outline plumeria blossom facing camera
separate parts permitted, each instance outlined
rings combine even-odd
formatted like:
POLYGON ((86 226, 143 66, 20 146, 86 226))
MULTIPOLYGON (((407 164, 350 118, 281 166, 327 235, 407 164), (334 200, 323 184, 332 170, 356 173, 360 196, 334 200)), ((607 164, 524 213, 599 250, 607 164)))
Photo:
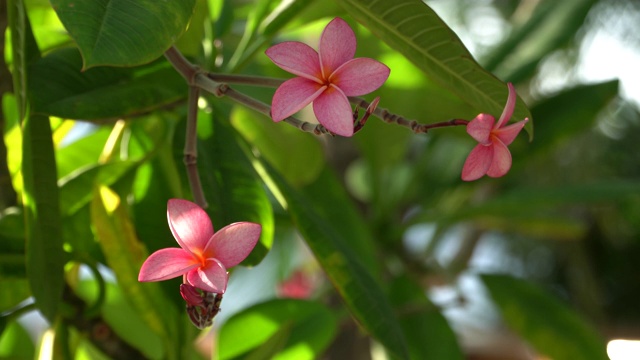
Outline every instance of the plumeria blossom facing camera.
POLYGON ((379 88, 388 78, 390 70, 386 65, 369 58, 354 58, 356 49, 356 38, 354 32, 342 18, 335 18, 325 27, 320 38, 318 52, 304 43, 293 41, 280 43, 267 49, 266 54, 277 66, 297 76, 284 82, 276 91, 273 97, 271 115, 274 121, 278 122, 292 115, 311 103, 317 120, 331 132, 343 136, 352 136, 354 132, 353 116, 348 96, 359 96, 367 94, 379 88))
POLYGON ((467 133, 472 137, 479 142, 470 153, 465 162, 462 172, 462 179, 466 181, 472 181, 480 178, 486 174, 490 177, 500 177, 505 175, 510 169, 512 162, 512 158, 509 150, 507 146, 511 144, 528 121, 528 118, 507 126, 505 126, 513 114, 516 102, 516 93, 512 84, 508 83, 509 92, 507 102, 503 111, 497 122, 493 116, 488 114, 480 114, 467 124, 467 133))
POLYGON ((226 289, 228 278, 227 269, 238 264, 248 256, 255 246, 261 234, 261 225, 249 222, 242 222, 234 223, 224 227, 215 233, 211 221, 205 211, 196 204, 186 200, 178 199, 172 199, 168 201, 167 210, 168 221, 172 233, 180 248, 167 248, 158 250, 149 256, 143 264, 140 270, 138 279, 142 282, 167 280, 180 276, 184 276, 184 283, 208 293, 223 294, 226 289))

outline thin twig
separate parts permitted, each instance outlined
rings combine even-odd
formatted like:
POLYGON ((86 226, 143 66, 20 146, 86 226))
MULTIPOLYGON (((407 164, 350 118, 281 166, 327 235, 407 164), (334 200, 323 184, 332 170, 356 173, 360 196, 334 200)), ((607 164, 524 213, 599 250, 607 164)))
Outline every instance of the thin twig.
POLYGON ((286 79, 274 78, 249 75, 228 74, 212 73, 207 73, 207 76, 211 79, 217 82, 225 83, 229 84, 248 85, 261 87, 265 87, 276 88, 286 81, 286 79))
POLYGON ((185 138, 184 157, 184 161, 187 171, 188 180, 193 194, 194 202, 204 209, 208 207, 204 194, 197 167, 197 124, 198 102, 200 88, 190 85, 189 90, 188 104, 187 125, 185 138))
MULTIPOLYGON (((419 123, 415 120, 410 120, 398 115, 391 113, 385 108, 376 107, 372 114, 389 124, 396 124, 410 129, 415 133, 427 133, 430 129, 442 127, 457 126, 465 126, 470 122, 463 119, 451 119, 447 121, 430 124, 423 124, 419 123)), ((350 102, 355 105, 362 108, 368 108, 371 104, 364 99, 357 97, 349 97, 350 102)))
MULTIPOLYGON (((245 106, 261 113, 271 118, 271 107, 266 104, 232 88, 227 83, 220 83, 212 80, 210 76, 206 74, 198 74, 195 78, 194 84, 204 90, 209 92, 218 97, 222 97, 225 96, 245 106)), ((294 117, 289 117, 283 120, 283 121, 303 131, 318 135, 331 134, 325 127, 320 124, 314 124, 302 121, 294 117)))

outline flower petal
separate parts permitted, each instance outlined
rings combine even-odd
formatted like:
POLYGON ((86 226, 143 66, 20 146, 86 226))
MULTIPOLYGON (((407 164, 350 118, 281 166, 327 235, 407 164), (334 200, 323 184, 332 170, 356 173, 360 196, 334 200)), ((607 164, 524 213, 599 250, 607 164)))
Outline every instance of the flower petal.
POLYGON ((515 89, 512 84, 513 83, 508 83, 508 92, 509 90, 507 102, 503 111, 498 121, 495 126, 495 129, 498 129, 505 125, 511 117, 513 113, 515 107, 517 96, 515 89))
POLYGON ((205 246, 213 234, 214 230, 211 221, 206 212, 195 203, 181 199, 169 199, 167 207, 167 215, 170 228, 175 239, 182 248, 195 254, 201 254, 205 246))
POLYGON ((506 146, 510 145, 515 139, 518 134, 523 128, 528 121, 528 118, 525 118, 524 120, 517 122, 494 131, 494 135, 498 137, 506 146))
POLYGON ((466 128, 468 134, 481 144, 485 145, 489 145, 491 142, 490 137, 491 131, 495 122, 495 118, 488 114, 480 114, 470 121, 466 128))
POLYGON ((340 18, 335 18, 326 26, 320 38, 319 47, 319 53, 322 70, 325 79, 344 63, 354 58, 356 48, 356 38, 354 32, 346 22, 340 18))
POLYGON ((493 157, 491 165, 487 171, 487 175, 495 178, 504 176, 509 170, 511 166, 512 162, 512 158, 510 152, 505 144, 497 138, 494 138, 493 145, 493 157))
POLYGON ((282 120, 294 114, 306 106, 319 96, 325 89, 327 88, 305 78, 297 77, 288 80, 279 86, 273 96, 271 114, 273 120, 277 122, 282 120))
POLYGON ((342 65, 330 76, 329 80, 338 87, 348 96, 360 96, 371 92, 379 88, 387 79, 390 73, 390 69, 385 65, 375 60, 368 58, 356 58, 348 61, 342 65))
POLYGON ((145 261, 141 267, 138 278, 141 282, 166 280, 180 276, 201 265, 199 261, 189 252, 178 248, 165 248, 157 251, 150 255, 145 261))
POLYGON ((353 135, 353 113, 349 102, 345 94, 337 87, 332 85, 313 101, 313 106, 314 112, 316 117, 320 123, 333 133, 342 136, 349 137, 353 135))
POLYGON ((205 267, 201 267, 193 270, 187 273, 187 282, 193 286, 208 292, 222 294, 225 292, 228 279, 228 274, 226 269, 218 259, 207 259, 205 267))
POLYGON ((319 83, 323 83, 318 53, 312 48, 306 44, 294 41, 290 41, 274 45, 266 50, 266 55, 279 67, 291 73, 319 83))
POLYGON ((471 181, 476 180, 486 174, 492 163, 493 153, 493 145, 485 146, 487 145, 477 144, 467 158, 463 167, 462 174, 462 180, 467 181, 471 181))
POLYGON ((206 253, 206 257, 214 257, 222 263, 226 268, 230 268, 238 264, 246 258, 251 252, 260 238, 261 230, 261 225, 249 222, 239 222, 228 225, 216 232, 207 246, 206 253))

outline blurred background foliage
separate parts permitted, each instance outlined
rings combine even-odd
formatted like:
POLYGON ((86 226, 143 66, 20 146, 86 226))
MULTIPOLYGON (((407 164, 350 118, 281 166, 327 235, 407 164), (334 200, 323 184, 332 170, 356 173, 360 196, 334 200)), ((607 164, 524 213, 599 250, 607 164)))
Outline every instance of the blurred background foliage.
MULTIPOLYGON (((48 263, 28 270, 30 216, 29 177, 25 164, 39 172, 39 142, 27 143, 43 128, 21 130, 20 90, 9 79, 32 49, 18 54, 11 46, 11 8, 22 1, 2 2, 0 20, 4 36, 4 60, 0 72, 3 112, 0 181, 0 358, 32 358, 52 348, 52 355, 80 358, 310 358, 361 359, 402 357, 402 347, 415 359, 605 359, 607 340, 640 338, 640 284, 636 262, 640 257, 640 78, 636 67, 640 60, 640 3, 634 0, 433 0, 425 2, 453 29, 479 64, 502 81, 514 83, 534 119, 533 142, 521 136, 512 144, 513 168, 504 178, 461 182, 461 167, 474 142, 462 128, 445 128, 418 135, 374 118, 353 138, 315 137, 218 97, 202 96, 198 118, 199 168, 215 229, 234 221, 249 220, 263 223, 264 237, 244 267, 235 268, 214 328, 200 334, 187 321, 177 279, 157 284, 137 284, 137 267, 149 252, 176 245, 166 223, 166 200, 173 197, 191 198, 183 163, 186 86, 164 59, 133 67, 95 67, 79 73, 83 61, 49 1, 25 0, 26 15, 42 58, 30 63, 30 111, 50 116, 60 210, 56 226, 63 235, 53 242, 46 231, 41 238, 54 252, 40 254, 48 263), (35 302, 48 324, 33 309, 34 284, 58 283, 62 303, 35 302), (398 325, 401 330, 379 328, 376 316, 398 325), (401 340, 385 339, 385 334, 400 335, 401 340), (117 352, 104 347, 112 340, 117 352), (376 303, 378 294, 389 300, 376 303)), ((388 82, 374 94, 381 97, 380 107, 423 123, 475 117, 481 110, 429 76, 345 11, 356 1, 197 0, 188 31, 177 41, 177 47, 204 70, 289 78, 262 54, 274 41, 299 40, 316 47, 318 35, 331 17, 341 16, 353 26, 358 39, 357 56, 377 58, 392 69, 388 82)), ((233 86, 269 104, 274 89, 233 86)), ((306 108, 300 118, 313 121, 306 108)))

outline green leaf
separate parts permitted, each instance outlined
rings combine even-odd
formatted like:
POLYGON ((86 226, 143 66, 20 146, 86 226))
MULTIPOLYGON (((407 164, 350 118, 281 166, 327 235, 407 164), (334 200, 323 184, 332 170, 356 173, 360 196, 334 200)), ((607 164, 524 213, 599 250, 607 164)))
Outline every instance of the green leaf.
POLYGON ((583 24, 588 13, 592 7, 598 1, 590 0, 575 0, 573 1, 542 1, 537 4, 533 13, 525 23, 514 26, 508 38, 495 49, 483 63, 488 71, 494 71, 503 79, 517 83, 531 76, 535 71, 541 60, 557 49, 572 41, 583 24))
POLYGON ((140 315, 150 329, 161 338, 164 344, 166 353, 173 354, 179 350, 176 341, 176 323, 177 315, 174 308, 165 300, 158 283, 138 283, 138 272, 147 254, 137 237, 135 229, 119 196, 106 186, 95 187, 94 196, 91 203, 91 220, 108 264, 115 274, 119 285, 135 309, 140 315))
POLYGON ((21 302, 27 299, 31 294, 29 288, 29 284, 26 278, 7 277, 0 275, 0 286, 3 290, 0 294, 0 313, 4 313, 16 306, 21 302))
POLYGON ((458 344, 456 336, 445 318, 437 307, 425 296, 425 291, 407 277, 402 277, 394 280, 390 288, 390 298, 395 308, 409 346, 410 353, 412 359, 434 359, 461 360, 465 358, 458 344))
MULTIPOLYGON (((163 358, 163 354, 162 339, 152 332, 148 326, 143 320, 138 312, 133 308, 120 287, 113 283, 107 281, 106 286, 106 298, 104 303, 101 308, 101 313, 105 321, 110 325, 114 332, 136 348, 141 350, 149 359, 159 359, 163 358)), ((78 285, 77 292, 88 302, 92 302, 98 295, 98 288, 93 281, 81 281, 78 285)))
POLYGON ((11 321, 8 325, 0 334, 0 358, 7 359, 34 359, 35 351, 34 345, 29 333, 16 321, 11 321))
POLYGON ((324 158, 321 144, 315 139, 293 127, 274 123, 262 115, 237 106, 232 113, 232 124, 245 139, 253 146, 291 183, 295 186, 303 185, 314 181, 324 166, 324 158))
MULTIPOLYGON (((358 0, 338 0, 348 13, 391 47, 404 55, 431 79, 459 96, 475 108, 479 112, 500 116, 505 105, 508 93, 507 86, 490 73, 486 71, 476 62, 457 36, 438 16, 431 8, 419 0, 376 1, 358 0)), ((533 118, 522 99, 518 99, 513 119, 533 118)), ((526 128, 532 138, 533 135, 533 121, 528 121, 526 128)))
POLYGON ((369 224, 365 222, 363 218, 337 178, 326 166, 314 182, 301 189, 320 217, 331 223, 333 227, 340 230, 342 236, 347 239, 354 252, 358 254, 358 259, 376 279, 381 272, 379 260, 376 256, 374 247, 372 243, 375 238, 369 224))
MULTIPOLYGON (((323 217, 316 207, 318 204, 312 202, 302 194, 293 189, 267 162, 261 162, 261 174, 268 185, 289 213, 293 221, 352 314, 361 325, 386 348, 390 355, 394 358, 408 359, 409 355, 402 332, 387 298, 378 283, 361 262, 360 256, 351 245, 351 241, 343 227, 339 227, 323 217)), ((325 209, 325 213, 331 210, 325 209)))
POLYGON ((77 44, 83 56, 83 69, 101 65, 124 66, 135 66, 151 62, 162 55, 180 36, 186 29, 195 5, 195 0, 169 1, 143 0, 51 0, 52 5, 65 27, 77 44))
POLYGON ((325 348, 330 344, 336 333, 337 320, 335 314, 322 304, 315 302, 291 299, 278 299, 255 305, 231 317, 221 328, 218 342, 219 356, 221 360, 234 358, 247 353, 254 357, 258 357, 258 351, 264 355, 267 352, 273 352, 269 358, 278 359, 318 359, 325 348), (271 342, 270 349, 260 347, 267 341, 271 342))
POLYGON ((141 68, 129 69, 102 67, 81 71, 82 64, 80 55, 75 48, 65 48, 50 53, 33 64, 30 70, 31 77, 30 90, 32 92, 33 112, 71 119, 94 120, 114 119, 139 115, 176 102, 186 97, 187 90, 185 81, 166 61, 162 60, 141 68))
POLYGON ((542 150, 558 144, 571 137, 592 128, 597 118, 598 113, 618 94, 619 80, 613 80, 595 84, 581 85, 574 88, 565 90, 559 94, 541 101, 531 109, 536 118, 536 141, 532 142, 522 153, 527 153, 542 150))
POLYGON ((541 289, 528 282, 505 275, 486 274, 481 277, 492 298, 500 310, 505 322, 525 339, 539 352, 547 357, 559 360, 571 360, 575 359, 592 360, 607 360, 606 344, 596 330, 567 305, 562 303, 541 289))
POLYGON ((251 221, 262 225, 262 233, 258 243, 247 259, 242 262, 246 265, 254 265, 260 262, 268 252, 273 242, 274 224, 272 208, 262 183, 251 163, 238 143, 242 141, 240 137, 229 124, 220 120, 214 114, 213 119, 200 119, 208 122, 200 122, 200 132, 198 162, 199 172, 209 207, 207 211, 210 215, 216 230, 231 223, 241 221, 251 221), (212 125, 213 129, 205 129, 212 125))
POLYGON ((11 31, 11 45, 13 69, 12 75, 13 79, 13 90, 16 95, 16 99, 20 120, 24 119, 26 113, 28 92, 27 87, 27 68, 29 64, 40 56, 38 47, 33 36, 32 30, 26 12, 24 1, 20 0, 8 0, 7 7, 8 26, 11 31))
POLYGON ((59 205, 59 196, 52 134, 48 117, 32 115, 25 120, 23 130, 23 153, 22 172, 24 181, 23 198, 26 225, 27 261, 27 272, 29 279, 32 293, 41 312, 50 322, 54 321, 62 295, 64 282, 63 275, 63 267, 65 263, 65 254, 63 250, 63 238, 59 205))
POLYGON ((96 184, 110 186, 138 164, 132 161, 112 162, 114 163, 98 164, 82 169, 60 180, 60 201, 61 211, 64 216, 71 215, 82 207, 89 203, 94 195, 93 190, 96 184))

